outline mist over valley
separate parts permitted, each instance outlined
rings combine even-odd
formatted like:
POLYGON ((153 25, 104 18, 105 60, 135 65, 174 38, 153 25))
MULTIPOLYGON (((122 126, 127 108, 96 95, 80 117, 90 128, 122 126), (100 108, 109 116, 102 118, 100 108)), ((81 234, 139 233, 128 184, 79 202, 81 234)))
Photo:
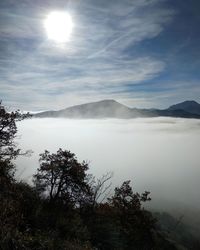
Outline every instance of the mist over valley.
POLYGON ((135 189, 141 191, 147 190, 151 192, 152 201, 150 205, 155 205, 166 209, 166 204, 175 206, 190 209, 200 210, 199 178, 200 174, 199 159, 200 123, 199 119, 190 119, 158 117, 160 118, 140 118, 127 120, 119 119, 95 119, 79 120, 55 118, 31 119, 22 121, 18 123, 19 147, 25 150, 31 148, 34 152, 31 157, 19 157, 16 163, 18 167, 17 176, 31 183, 32 177, 39 165, 39 154, 44 152, 45 148, 51 152, 55 152, 60 148, 69 150, 75 153, 80 161, 85 160, 89 162, 89 172, 99 177, 108 172, 113 172, 114 175, 112 179, 113 187, 120 184, 125 180, 131 180, 135 189))

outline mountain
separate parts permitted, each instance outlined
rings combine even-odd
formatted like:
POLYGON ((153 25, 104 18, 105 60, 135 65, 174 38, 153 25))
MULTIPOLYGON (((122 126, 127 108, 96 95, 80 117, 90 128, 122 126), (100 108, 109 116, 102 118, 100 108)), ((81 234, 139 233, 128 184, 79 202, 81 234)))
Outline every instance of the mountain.
MULTIPOLYGON (((68 108, 56 111, 48 111, 37 113, 32 116, 41 118, 50 117, 59 117, 79 119, 85 119, 116 118, 127 119, 141 117, 157 117, 162 116, 173 117, 196 118, 200 118, 200 113, 197 113, 197 107, 196 109, 191 105, 186 105, 180 106, 180 104, 175 105, 171 106, 167 109, 162 110, 158 109, 146 109, 130 108, 114 100, 101 100, 103 101, 89 103, 68 107, 68 108), (193 107, 192 112, 188 111, 186 108, 187 107, 191 106, 193 107), (176 106, 177 105, 177 109, 176 106)), ((195 103, 200 106, 197 102, 191 101, 195 103)))
POLYGON ((192 114, 196 114, 200 115, 200 104, 194 101, 185 101, 171 106, 167 109, 170 110, 182 110, 188 112, 192 114))
POLYGON ((108 117, 113 118, 129 118, 132 114, 132 109, 131 109, 126 106, 119 103, 114 100, 102 100, 102 101, 83 104, 74 106, 64 109, 57 111, 48 111, 39 113, 35 116, 40 117, 59 117, 78 118, 104 118, 108 117))

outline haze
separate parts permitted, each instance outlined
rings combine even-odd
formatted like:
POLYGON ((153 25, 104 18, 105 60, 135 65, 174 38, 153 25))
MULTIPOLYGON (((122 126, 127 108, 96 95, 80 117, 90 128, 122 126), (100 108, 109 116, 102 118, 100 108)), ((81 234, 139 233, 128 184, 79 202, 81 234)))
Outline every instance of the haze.
POLYGON ((115 119, 101 120, 81 120, 59 119, 32 119, 23 121, 18 123, 19 145, 23 150, 32 149, 34 152, 31 157, 21 157, 16 161, 18 167, 17 176, 30 182, 38 166, 39 153, 42 153, 46 149, 51 152, 55 152, 60 148, 69 150, 75 153, 79 161, 86 160, 90 162, 90 167, 89 172, 98 177, 107 172, 113 172, 114 176, 112 180, 114 186, 121 184, 122 181, 130 179, 136 191, 142 191, 146 190, 151 191, 152 205, 158 204, 166 210, 165 201, 168 205, 172 203, 183 208, 200 209, 200 196, 199 191, 200 187, 199 178, 200 174, 199 161, 200 121, 195 119, 161 118, 140 118, 142 119, 120 120, 115 119))

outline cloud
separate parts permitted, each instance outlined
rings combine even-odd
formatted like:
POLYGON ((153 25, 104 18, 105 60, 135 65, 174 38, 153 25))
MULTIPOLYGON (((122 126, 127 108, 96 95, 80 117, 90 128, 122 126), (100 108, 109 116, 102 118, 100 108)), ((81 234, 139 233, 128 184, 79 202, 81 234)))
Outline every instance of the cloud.
MULTIPOLYGON (((1 8, 2 20, 0 28, 0 47, 2 51, 0 58, 0 72, 1 98, 14 105, 18 104, 21 108, 25 108, 25 100, 29 99, 29 104, 42 109, 46 109, 53 98, 58 99, 63 96, 70 98, 74 96, 88 95, 93 92, 93 98, 96 99, 100 96, 104 96, 107 90, 107 96, 112 92, 122 94, 128 90, 127 86, 147 83, 164 72, 166 65, 165 60, 146 54, 141 56, 137 51, 136 46, 144 41, 156 37, 163 31, 165 26, 172 20, 175 12, 162 6, 162 1, 155 0, 149 1, 145 0, 125 1, 91 1, 69 1, 67 5, 65 1, 58 1, 56 5, 54 1, 44 1, 43 3, 27 1, 21 1, 16 5, 11 1, 8 3, 7 8, 1 8), (59 46, 47 40, 43 25, 43 21, 47 13, 52 10, 55 5, 58 9, 64 6, 71 13, 75 27, 70 42, 62 46, 59 46)), ((70 103, 74 102, 71 98, 70 103)), ((62 106, 67 104, 63 102, 62 106)))
POLYGON ((69 150, 75 153, 80 161, 85 160, 89 160, 90 164, 90 170, 95 176, 99 176, 109 171, 114 171, 113 186, 119 185, 122 181, 131 179, 134 186, 137 190, 147 190, 151 191, 152 202, 159 202, 159 198, 166 200, 173 201, 175 208, 180 201, 191 208, 200 208, 199 190, 200 186, 199 179, 200 172, 199 165, 199 149, 200 131, 199 120, 195 119, 164 118, 144 118, 128 120, 107 119, 105 120, 88 120, 54 119, 34 119, 23 121, 18 124, 19 133, 21 136, 19 140, 19 147, 25 150, 31 147, 34 153, 31 157, 25 157, 18 158, 17 163, 19 174, 24 173, 20 177, 30 181, 38 166, 39 153, 43 153, 46 148, 52 152, 56 152, 59 147, 69 150))

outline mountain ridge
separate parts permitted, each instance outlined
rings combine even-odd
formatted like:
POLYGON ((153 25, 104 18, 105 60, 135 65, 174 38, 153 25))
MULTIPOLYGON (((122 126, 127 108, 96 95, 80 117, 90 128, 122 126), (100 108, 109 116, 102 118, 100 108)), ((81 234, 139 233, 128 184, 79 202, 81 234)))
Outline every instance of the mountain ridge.
POLYGON ((56 111, 46 111, 33 114, 33 116, 41 118, 50 117, 55 118, 60 117, 78 119, 113 118, 129 119, 133 118, 146 117, 157 117, 162 116, 173 117, 192 118, 196 118, 200 119, 200 104, 195 101, 185 101, 181 103, 175 104, 166 109, 147 109, 131 108, 112 99, 106 99, 104 100, 76 105, 56 111))

